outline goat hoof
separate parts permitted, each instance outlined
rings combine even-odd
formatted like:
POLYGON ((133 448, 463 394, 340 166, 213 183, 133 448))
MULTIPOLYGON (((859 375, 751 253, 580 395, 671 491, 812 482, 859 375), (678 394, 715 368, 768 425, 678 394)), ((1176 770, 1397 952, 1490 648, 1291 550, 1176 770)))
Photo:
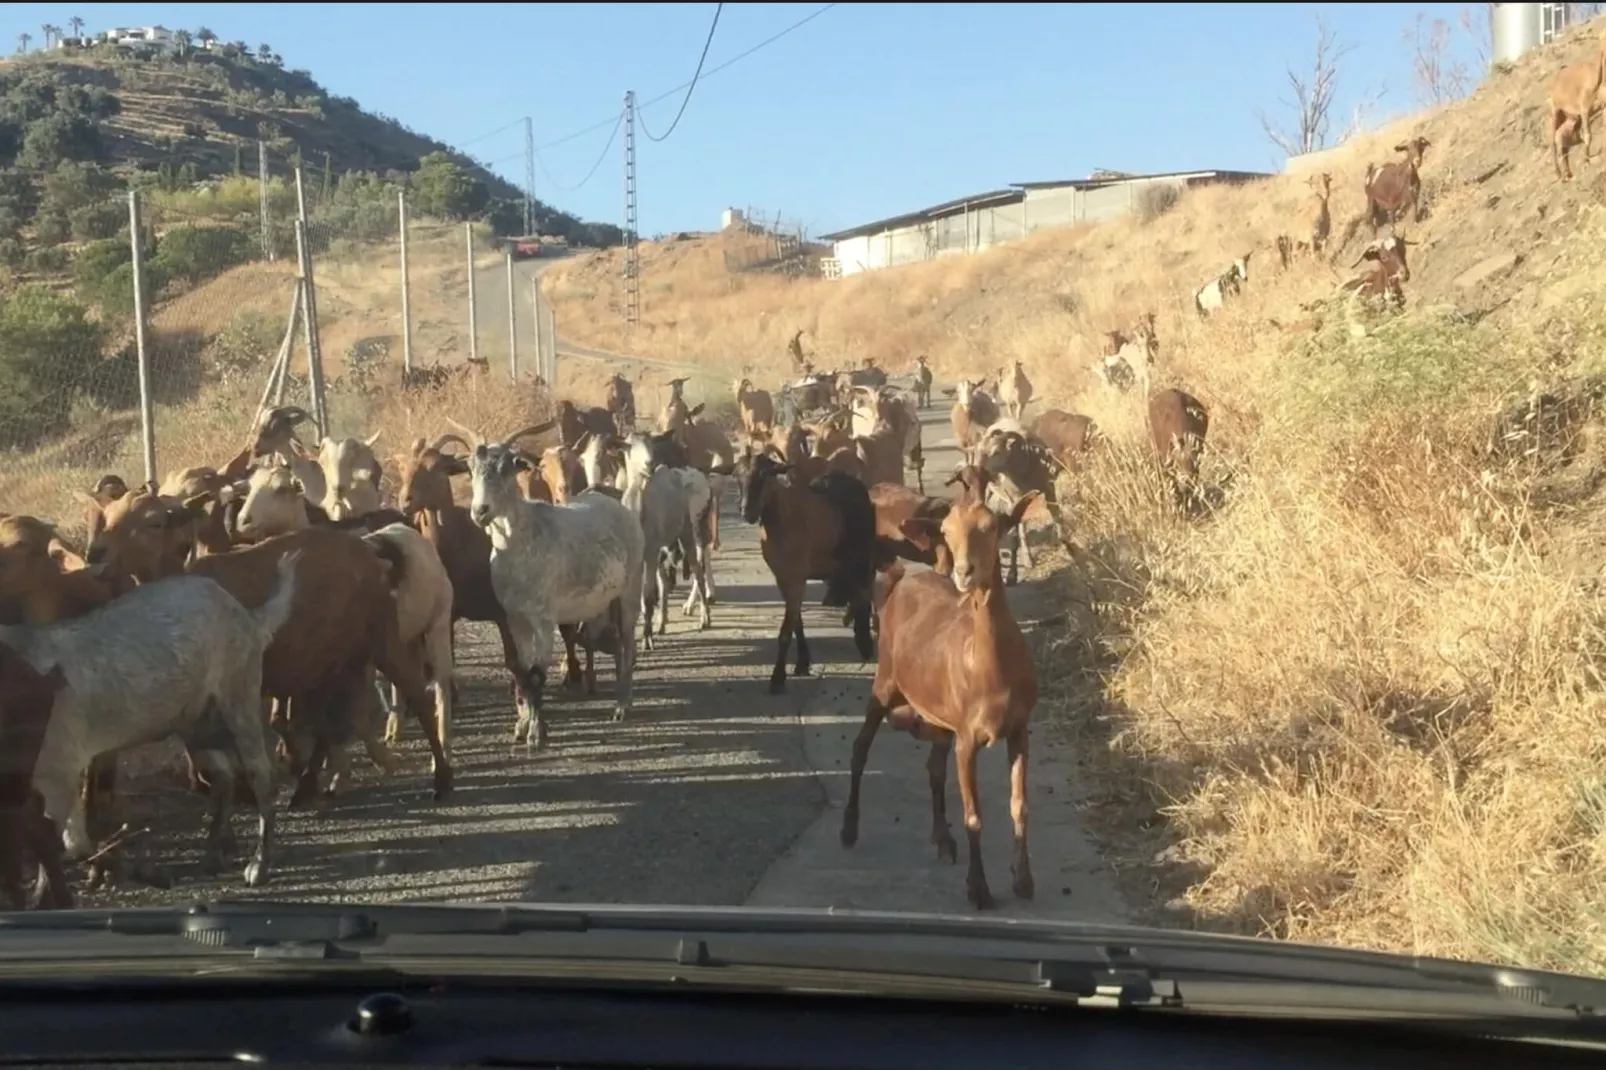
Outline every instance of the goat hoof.
POLYGON ((771 678, 768 689, 770 694, 782 694, 787 689, 784 672, 775 675, 771 678))
POLYGON ((571 676, 566 676, 563 683, 564 689, 571 691, 579 689, 583 683, 583 678, 578 674, 571 676))
POLYGON ((1024 874, 1015 874, 1012 884, 1012 891, 1017 898, 1029 901, 1033 899, 1035 894, 1035 885, 1032 875, 1029 871, 1024 874))
POLYGON ((453 792, 453 778, 452 769, 444 768, 436 772, 434 779, 432 797, 435 801, 441 801, 453 792))
POLYGON ((245 883, 248 887, 259 887, 264 883, 266 876, 266 867, 264 863, 258 860, 253 860, 245 867, 243 876, 245 883))
POLYGON ((967 889, 969 901, 975 910, 991 910, 996 908, 996 904, 988 887, 984 884, 973 885, 967 889))
POLYGON ((957 863, 957 845, 952 836, 948 835, 934 840, 939 860, 952 864, 957 863))
POLYGON ((857 819, 850 824, 845 820, 839 836, 841 845, 845 848, 851 848, 855 846, 858 838, 858 832, 857 819))
POLYGON ((800 664, 795 666, 792 675, 798 677, 807 677, 811 675, 811 665, 807 664, 800 664))

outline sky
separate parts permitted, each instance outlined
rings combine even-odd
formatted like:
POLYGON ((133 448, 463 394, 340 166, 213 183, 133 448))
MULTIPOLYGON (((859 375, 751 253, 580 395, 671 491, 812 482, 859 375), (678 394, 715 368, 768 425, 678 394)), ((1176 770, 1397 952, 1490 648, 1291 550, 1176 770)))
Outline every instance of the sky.
POLYGON ((1201 169, 1280 170, 1283 156, 1268 141, 1256 113, 1289 120, 1287 68, 1309 69, 1318 14, 1350 50, 1341 62, 1336 111, 1345 121, 1358 109, 1373 122, 1417 110, 1409 35, 1419 15, 1449 22, 1453 52, 1476 80, 1484 74, 1473 37, 1461 29, 1461 14, 1483 4, 1009 4, 745 3, 724 5, 706 60, 711 70, 825 7, 818 17, 699 82, 676 129, 666 135, 693 74, 717 5, 712 3, 614 4, 12 4, 0 5, 0 28, 9 40, 81 16, 92 31, 119 25, 208 26, 225 39, 270 44, 289 67, 306 69, 325 87, 473 155, 519 186, 524 180, 523 116, 531 117, 538 151, 537 198, 587 220, 623 221, 623 136, 610 140, 627 89, 643 102, 636 136, 640 234, 715 229, 726 206, 778 216, 817 235, 1018 182, 1084 178, 1095 168, 1156 172, 1201 169))

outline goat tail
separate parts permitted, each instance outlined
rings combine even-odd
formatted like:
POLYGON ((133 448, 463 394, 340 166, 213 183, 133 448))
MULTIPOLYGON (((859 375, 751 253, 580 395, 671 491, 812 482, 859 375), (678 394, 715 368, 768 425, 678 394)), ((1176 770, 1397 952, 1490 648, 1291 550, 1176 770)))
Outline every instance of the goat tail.
POLYGON ((276 567, 276 584, 273 592, 267 601, 252 613, 262 645, 266 648, 291 616, 297 586, 296 567, 303 554, 303 550, 297 549, 281 555, 276 567))

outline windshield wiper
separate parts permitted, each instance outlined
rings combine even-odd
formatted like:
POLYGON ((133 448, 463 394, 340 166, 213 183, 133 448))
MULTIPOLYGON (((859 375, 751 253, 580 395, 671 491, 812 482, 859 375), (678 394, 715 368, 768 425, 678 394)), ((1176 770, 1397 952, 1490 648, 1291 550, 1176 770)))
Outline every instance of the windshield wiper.
POLYGON ((573 980, 670 981, 766 988, 1001 999, 1090 1008, 1473 1022, 1486 1032, 1505 1021, 1606 1039, 1606 982, 1574 975, 1186 932, 1028 920, 860 912, 530 905, 442 906, 349 906, 224 900, 170 908, 37 912, 0 915, 0 979, 38 965, 115 960, 128 964, 200 957, 209 976, 228 963, 243 971, 285 965, 347 966, 400 971, 573 980))

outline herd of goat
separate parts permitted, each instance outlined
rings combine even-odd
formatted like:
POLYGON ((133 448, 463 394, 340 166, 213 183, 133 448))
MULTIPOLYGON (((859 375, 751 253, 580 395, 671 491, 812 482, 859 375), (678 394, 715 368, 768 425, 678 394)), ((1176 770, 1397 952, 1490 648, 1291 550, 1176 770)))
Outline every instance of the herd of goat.
MULTIPOLYGON (((769 690, 784 691, 792 641, 795 676, 811 671, 801 608, 808 581, 824 581, 824 606, 840 608, 862 657, 877 662, 864 724, 854 744, 842 844, 857 841, 862 771, 882 721, 931 743, 933 841, 943 859, 958 858, 943 806, 948 754, 955 757, 968 841, 967 897, 979 908, 993 903, 980 858, 975 755, 1000 740, 1010 753, 1014 894, 1032 897, 1025 797, 1027 722, 1038 696, 1032 657, 1003 592, 1031 562, 1024 525, 1059 521, 1057 486, 1102 440, 1089 417, 1052 408, 1025 420, 1034 390, 1020 361, 946 391, 961 464, 946 481, 953 498, 926 495, 920 414, 932 406, 932 370, 918 357, 906 391, 871 362, 849 372, 816 372, 803 356, 798 333, 790 347, 796 374, 775 396, 744 377, 733 386, 741 427, 730 431, 687 402, 677 379, 653 431, 639 431, 631 382, 615 374, 600 406, 557 401, 554 418, 498 438, 461 425, 412 443, 389 495, 373 437, 301 441, 311 416, 295 406, 260 412, 244 448, 220 467, 191 467, 135 489, 113 474, 82 493, 89 525, 81 548, 39 517, 0 513, 0 891, 14 907, 71 905, 63 862, 83 860, 91 883, 119 873, 117 753, 167 737, 183 742, 190 789, 208 796, 205 862, 215 870, 237 849, 229 822, 234 805, 254 807, 259 821, 243 878, 254 886, 270 876, 277 782, 289 776, 292 809, 337 792, 349 777, 352 743, 388 775, 403 713, 410 711, 430 749, 434 798, 452 791, 454 624, 461 619, 496 625, 510 682, 514 740, 534 750, 549 743, 542 703, 557 637, 565 644, 564 688, 596 692, 595 655, 614 660, 614 720, 630 717, 638 650, 651 653, 665 631, 677 579, 689 585, 682 613, 711 628, 721 499, 733 483, 743 521, 754 526, 784 605, 769 690), (555 430, 557 443, 532 451, 520 443, 555 430), (456 477, 468 477, 466 505, 453 492, 456 477), (37 867, 31 892, 24 887, 24 862, 37 867)), ((1198 462, 1210 420, 1204 404, 1182 389, 1150 390, 1159 347, 1153 312, 1107 335, 1094 374, 1118 392, 1139 388, 1157 461, 1184 510, 1197 502, 1198 462)), ((1401 158, 1365 172, 1366 215, 1375 233, 1339 293, 1403 303, 1407 245, 1392 227, 1421 213, 1420 169, 1429 141, 1418 135, 1396 146, 1401 158)), ((1551 136, 1560 177, 1570 143, 1589 144, 1588 112, 1606 80, 1606 33, 1597 60, 1562 70, 1551 96, 1551 136)), ((1331 177, 1316 174, 1305 234, 1277 239, 1280 261, 1329 252, 1331 177)), ((1249 282, 1249 253, 1194 292, 1199 317, 1218 311, 1249 282)))
MULTIPOLYGON (((770 691, 784 691, 792 641, 795 676, 811 671, 801 609, 808 580, 824 581, 824 605, 841 608, 861 656, 878 664, 867 721, 856 745, 843 843, 856 838, 859 782, 871 739, 883 719, 933 744, 934 764, 955 753, 970 844, 969 899, 990 904, 977 845, 975 751, 1000 739, 1021 764, 1036 690, 1032 662, 1000 588, 1016 581, 1026 518, 1057 520, 1055 482, 1099 437, 1089 419, 1053 409, 1022 425, 1033 387, 1018 361, 994 383, 958 382, 950 417, 965 460, 947 481, 954 498, 926 496, 920 413, 932 405, 932 374, 921 358, 905 391, 872 364, 843 374, 804 373, 774 396, 744 378, 733 387, 742 426, 733 434, 687 403, 677 380, 653 431, 638 431, 632 384, 614 375, 599 407, 558 401, 554 418, 497 438, 460 425, 412 443, 389 496, 373 437, 301 439, 312 417, 297 406, 261 411, 244 448, 224 464, 172 471, 159 485, 130 487, 116 474, 77 494, 88 513, 81 547, 40 517, 0 513, 0 865, 0 890, 16 907, 70 905, 64 861, 82 860, 90 883, 136 873, 118 839, 117 754, 168 737, 183 742, 190 790, 208 796, 205 865, 214 872, 237 850, 229 815, 240 804, 259 815, 243 877, 256 886, 271 873, 277 782, 290 777, 292 809, 338 792, 349 776, 352 743, 388 775, 404 712, 410 711, 430 749, 434 798, 452 791, 454 622, 489 621, 499 630, 514 710, 513 739, 533 750, 549 742, 542 702, 557 635, 566 647, 564 687, 596 692, 595 654, 614 659, 614 720, 630 716, 637 649, 650 652, 664 632, 676 579, 689 582, 683 613, 711 628, 720 503, 730 483, 784 601, 770 691), (557 444, 530 450, 520 443, 551 431, 557 444), (467 476, 466 505, 452 491, 457 476, 467 476), (900 559, 932 566, 906 576, 900 559), (1004 575, 1000 542, 1014 546, 1004 575)), ((1183 493, 1204 435, 1204 408, 1180 391, 1161 391, 1149 403, 1156 445, 1183 493)), ((1012 777, 1016 841, 1015 892, 1031 895, 1021 766, 1012 777)), ((955 857, 939 785, 933 792, 935 841, 944 857, 955 857)))

